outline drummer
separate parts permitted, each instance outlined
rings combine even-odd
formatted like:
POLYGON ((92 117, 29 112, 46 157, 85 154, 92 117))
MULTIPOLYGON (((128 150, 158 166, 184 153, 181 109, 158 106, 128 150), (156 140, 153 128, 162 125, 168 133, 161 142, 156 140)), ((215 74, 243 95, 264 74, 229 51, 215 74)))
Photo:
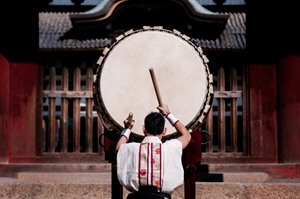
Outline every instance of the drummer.
POLYGON ((158 199, 171 198, 171 194, 181 185, 184 183, 184 172, 182 162, 182 151, 189 143, 192 137, 185 127, 169 110, 168 106, 165 104, 158 107, 159 112, 152 112, 147 115, 144 120, 143 132, 145 136, 141 143, 132 142, 128 143, 132 128, 134 124, 134 120, 127 118, 124 122, 125 127, 116 146, 117 156, 117 175, 120 183, 130 192, 127 197, 127 199, 143 199, 151 198, 158 199), (165 118, 167 119, 180 135, 176 138, 168 140, 163 143, 161 141, 167 130, 165 126, 165 118))

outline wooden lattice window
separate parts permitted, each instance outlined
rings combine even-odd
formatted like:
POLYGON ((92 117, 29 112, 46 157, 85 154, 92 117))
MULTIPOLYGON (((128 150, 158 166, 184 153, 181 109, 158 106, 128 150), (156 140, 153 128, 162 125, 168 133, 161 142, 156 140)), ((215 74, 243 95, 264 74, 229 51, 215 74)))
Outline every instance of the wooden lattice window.
POLYGON ((208 134, 204 134, 203 140, 205 144, 204 145, 202 151, 208 154, 213 153, 230 153, 245 154, 247 145, 246 144, 246 107, 245 88, 246 90, 245 76, 243 71, 243 67, 239 66, 240 67, 219 67, 212 72, 214 76, 214 98, 211 109, 202 128, 208 134))
POLYGON ((101 149, 98 142, 98 139, 103 130, 102 125, 94 108, 92 94, 92 89, 94 78, 94 74, 93 63, 89 66, 83 61, 80 66, 70 66, 59 62, 52 66, 45 66, 44 69, 43 112, 43 127, 44 131, 42 138, 42 152, 47 153, 62 152, 77 153, 81 152, 94 153, 100 152, 101 149))

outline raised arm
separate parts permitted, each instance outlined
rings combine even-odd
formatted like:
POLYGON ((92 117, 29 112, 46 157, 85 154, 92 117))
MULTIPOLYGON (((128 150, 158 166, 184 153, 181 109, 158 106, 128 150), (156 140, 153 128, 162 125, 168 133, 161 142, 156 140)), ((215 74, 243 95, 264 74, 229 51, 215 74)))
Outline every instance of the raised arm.
POLYGON ((182 142, 182 148, 184 149, 189 143, 191 139, 191 135, 190 134, 184 125, 170 112, 168 107, 166 104, 160 105, 162 106, 157 107, 161 114, 165 116, 167 120, 171 123, 172 127, 173 125, 177 131, 178 132, 181 134, 177 139, 182 142))
POLYGON ((124 127, 125 127, 123 131, 121 132, 121 136, 118 142, 117 143, 115 150, 117 151, 119 150, 121 145, 127 143, 128 140, 131 133, 131 130, 134 124, 134 120, 132 118, 132 114, 131 112, 125 121, 124 119, 124 127))

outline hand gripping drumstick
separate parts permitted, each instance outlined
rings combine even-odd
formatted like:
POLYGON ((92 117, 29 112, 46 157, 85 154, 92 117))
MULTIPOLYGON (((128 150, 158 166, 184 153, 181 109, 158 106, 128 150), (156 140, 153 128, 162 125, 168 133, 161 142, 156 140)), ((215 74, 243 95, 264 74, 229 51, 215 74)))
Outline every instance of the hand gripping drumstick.
MULTIPOLYGON (((133 117, 133 113, 131 112, 129 112, 129 114, 125 121, 124 122, 125 128, 130 128, 131 129, 133 124, 132 123, 134 122, 133 117)), ((129 136, 130 135, 126 136, 129 137, 129 136)))
POLYGON ((126 120, 128 123, 131 123, 133 118, 133 113, 131 112, 130 111, 129 115, 126 120))
POLYGON ((155 70, 151 67, 149 70, 151 76, 155 91, 158 101, 160 107, 161 105, 162 107, 163 103, 159 90, 156 79, 154 71, 155 70))

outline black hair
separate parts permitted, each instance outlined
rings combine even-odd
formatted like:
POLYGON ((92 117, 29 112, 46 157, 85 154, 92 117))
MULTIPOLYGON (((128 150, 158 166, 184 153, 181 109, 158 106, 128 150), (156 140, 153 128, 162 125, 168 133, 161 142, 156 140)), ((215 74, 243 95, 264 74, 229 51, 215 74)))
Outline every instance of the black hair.
POLYGON ((145 117, 144 122, 145 128, 147 132, 148 133, 152 135, 161 135, 159 134, 163 133, 165 124, 165 119, 161 113, 157 112, 151 112, 145 117))

